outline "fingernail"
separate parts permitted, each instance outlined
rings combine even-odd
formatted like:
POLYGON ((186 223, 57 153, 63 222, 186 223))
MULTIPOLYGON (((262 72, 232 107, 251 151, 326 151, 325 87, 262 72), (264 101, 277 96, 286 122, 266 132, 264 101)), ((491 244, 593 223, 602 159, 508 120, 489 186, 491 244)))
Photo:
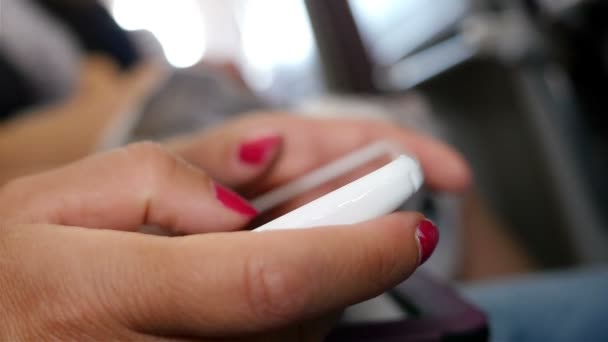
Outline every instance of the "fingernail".
POLYGON ((215 193, 217 198, 223 205, 232 210, 238 213, 251 218, 256 217, 258 214, 257 210, 247 201, 240 196, 234 192, 218 184, 214 184, 215 193))
POLYGON ((242 144, 239 151, 239 158, 242 163, 254 166, 263 164, 269 160, 277 150, 282 140, 282 136, 269 136, 248 141, 242 144))
POLYGON ((420 223, 417 229, 416 233, 416 237, 418 242, 419 250, 419 265, 423 264, 430 258, 434 251, 438 243, 439 239, 439 232, 437 228, 433 222, 429 220, 425 220, 420 223))

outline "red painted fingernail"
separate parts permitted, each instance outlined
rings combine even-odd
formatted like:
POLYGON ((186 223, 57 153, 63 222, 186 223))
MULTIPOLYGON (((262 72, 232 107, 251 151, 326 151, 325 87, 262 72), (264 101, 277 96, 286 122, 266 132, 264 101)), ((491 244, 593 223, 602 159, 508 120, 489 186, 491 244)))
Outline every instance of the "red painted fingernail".
POLYGON ((235 211, 240 214, 252 218, 258 215, 257 211, 250 203, 240 196, 234 192, 218 184, 214 184, 214 187, 217 199, 225 206, 230 209, 235 211))
POLYGON ((282 136, 269 136, 249 141, 242 144, 239 151, 239 157, 240 161, 246 164, 255 166, 263 164, 269 160, 277 150, 282 140, 282 136))
POLYGON ((418 241, 419 251, 419 265, 423 264, 430 258, 434 251, 438 243, 439 239, 439 232, 437 228, 434 223, 429 220, 425 220, 420 223, 417 229, 416 233, 416 237, 418 241))

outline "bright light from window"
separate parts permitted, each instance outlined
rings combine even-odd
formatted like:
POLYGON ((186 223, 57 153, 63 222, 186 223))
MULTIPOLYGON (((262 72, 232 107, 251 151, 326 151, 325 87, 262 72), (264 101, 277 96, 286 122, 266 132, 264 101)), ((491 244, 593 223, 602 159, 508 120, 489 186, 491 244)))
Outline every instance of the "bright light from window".
POLYGON ((304 62, 311 56, 314 46, 314 40, 308 20, 307 13, 302 0, 247 0, 245 4, 243 13, 242 32, 243 49, 245 60, 256 76, 260 83, 272 82, 272 69, 281 66, 292 66, 304 62))
POLYGON ((201 60, 205 54, 206 46, 204 19, 200 8, 195 0, 114 0, 112 7, 112 12, 119 25, 127 30, 137 30, 141 29, 150 31, 159 41, 170 64, 179 68, 184 68, 192 66, 201 60))

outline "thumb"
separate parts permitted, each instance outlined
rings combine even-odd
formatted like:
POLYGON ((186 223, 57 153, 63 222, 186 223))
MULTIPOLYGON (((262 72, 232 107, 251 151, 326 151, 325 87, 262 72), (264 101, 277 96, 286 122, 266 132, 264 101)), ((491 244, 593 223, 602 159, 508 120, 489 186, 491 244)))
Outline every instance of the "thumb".
POLYGON ((123 274, 129 278, 106 278, 114 292, 112 298, 131 298, 130 302, 119 301, 117 309, 135 319, 130 323, 136 330, 163 336, 235 337, 271 331, 340 310, 348 306, 374 297, 404 281, 432 252, 437 242, 437 229, 420 215, 411 213, 400 213, 357 225, 298 230, 209 234, 162 240, 150 251, 143 255, 132 253, 133 248, 125 249, 119 263, 123 274), (129 305, 134 302, 140 305, 129 305))
POLYGON ((254 208, 238 195, 212 181, 205 173, 172 154, 159 145, 148 143, 140 143, 110 152, 91 157, 63 168, 12 182, 0 190, 0 217, 10 218, 8 223, 27 224, 39 223, 133 231, 145 224, 159 225, 176 233, 195 233, 238 230, 257 214, 254 208))

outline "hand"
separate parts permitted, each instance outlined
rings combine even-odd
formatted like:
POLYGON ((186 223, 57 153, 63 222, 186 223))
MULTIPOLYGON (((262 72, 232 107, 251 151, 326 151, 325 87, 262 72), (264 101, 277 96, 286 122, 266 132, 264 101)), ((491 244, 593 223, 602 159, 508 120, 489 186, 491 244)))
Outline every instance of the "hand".
POLYGON ((199 338, 208 340, 232 338, 249 341, 275 341, 320 340, 329 327, 328 322, 320 317, 377 295, 406 279, 432 251, 436 242, 436 229, 416 213, 400 213, 358 225, 293 231, 225 233, 244 226, 253 214, 246 202, 212 182, 206 174, 153 144, 139 144, 84 160, 57 170, 11 182, 0 191, 0 340, 37 339, 77 340, 130 340, 199 338), (210 233, 185 237, 158 237, 134 233, 143 224, 158 224, 177 233, 210 233))
POLYGON ((78 86, 71 97, 56 108, 63 113, 64 126, 72 130, 71 141, 78 141, 80 146, 86 146, 88 150, 87 155, 92 151, 120 146, 127 140, 127 135, 136 122, 142 108, 164 83, 169 74, 168 70, 162 66, 151 62, 145 61, 139 63, 129 70, 120 70, 118 65, 108 57, 94 55, 86 58, 81 71, 78 86), (84 143, 92 141, 92 146, 84 143))
POLYGON ((131 69, 125 71, 120 69, 119 65, 109 57, 102 55, 91 55, 84 58, 81 69, 76 89, 70 101, 89 103, 90 109, 85 106, 85 109, 92 110, 96 108, 91 104, 106 106, 106 112, 116 112, 126 108, 142 105, 165 81, 170 74, 168 69, 162 65, 147 61, 140 62, 131 69))
POLYGON ((467 164, 455 150, 431 138, 389 122, 365 120, 317 119, 286 115, 272 114, 250 115, 198 135, 177 140, 170 144, 173 150, 194 164, 204 169, 215 179, 244 193, 259 192, 287 182, 347 153, 377 140, 390 140, 416 155, 422 164, 428 185, 438 190, 451 191, 461 191, 466 189, 471 181, 471 174, 467 164))

